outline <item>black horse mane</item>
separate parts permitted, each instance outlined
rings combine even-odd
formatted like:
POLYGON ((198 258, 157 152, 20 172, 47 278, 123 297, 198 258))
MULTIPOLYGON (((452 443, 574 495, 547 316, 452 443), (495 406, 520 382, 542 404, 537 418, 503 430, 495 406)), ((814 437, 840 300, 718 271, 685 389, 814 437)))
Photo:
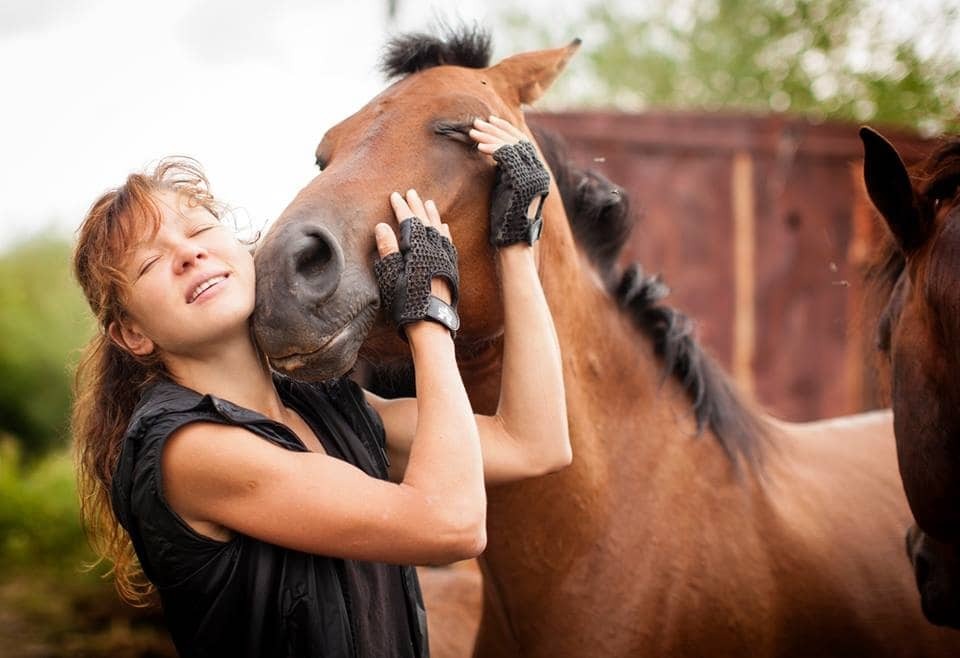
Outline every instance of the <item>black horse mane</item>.
POLYGON ((693 322, 678 310, 659 302, 670 292, 659 275, 645 275, 639 263, 622 269, 617 266, 618 259, 635 223, 631 215, 629 198, 625 191, 594 170, 584 170, 574 165, 558 136, 540 128, 533 128, 534 135, 555 177, 575 239, 606 282, 608 291, 623 311, 629 314, 635 326, 652 341, 655 352, 663 364, 663 378, 673 376, 680 382, 692 404, 698 433, 708 426, 734 464, 740 456, 749 461, 759 457, 758 444, 765 432, 761 421, 743 402, 723 369, 704 351, 695 338, 693 322))
MULTIPOLYGON (((877 318, 876 333, 876 346, 884 355, 889 353, 893 326, 903 306, 890 298, 906 266, 906 257, 890 230, 883 222, 883 232, 865 271, 865 280, 869 294, 877 309, 884 309, 877 318)), ((927 158, 912 167, 910 172, 913 186, 921 212, 928 217, 933 213, 933 204, 937 201, 951 201, 957 197, 960 186, 960 137, 952 136, 944 139, 927 158)))
MULTIPOLYGON (((636 327, 653 342, 655 352, 662 361, 664 378, 674 376, 681 383, 692 404, 698 433, 708 426, 734 464, 740 456, 749 461, 759 457, 758 444, 765 431, 760 419, 745 406, 724 371, 701 347, 694 337, 693 323, 679 311, 659 302, 669 291, 658 276, 645 276, 638 264, 619 271, 617 260, 630 235, 633 224, 627 193, 596 171, 581 169, 573 164, 559 138, 545 129, 534 129, 535 137, 554 174, 575 239, 607 283, 608 290, 623 311, 629 313, 636 327)), ((462 27, 458 29, 444 28, 443 38, 425 34, 411 34, 392 39, 385 49, 380 68, 391 78, 446 64, 482 68, 489 65, 491 45, 490 34, 476 27, 462 27)), ((404 377, 395 371, 377 370, 374 377, 387 388, 396 387, 404 377)))

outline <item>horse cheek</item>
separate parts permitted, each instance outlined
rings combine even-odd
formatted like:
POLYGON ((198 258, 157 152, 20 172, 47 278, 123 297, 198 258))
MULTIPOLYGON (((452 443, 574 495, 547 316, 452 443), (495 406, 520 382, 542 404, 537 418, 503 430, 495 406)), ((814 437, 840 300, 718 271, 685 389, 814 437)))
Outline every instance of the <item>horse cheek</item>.
POLYGON ((915 340, 909 343, 902 337, 896 344, 893 355, 892 398, 899 470, 910 509, 920 528, 934 536, 943 539, 960 520, 954 513, 943 515, 942 510, 954 509, 945 500, 956 492, 951 484, 952 470, 950 463, 944 459, 945 449, 940 423, 942 410, 931 384, 929 365, 922 357, 922 346, 915 340))

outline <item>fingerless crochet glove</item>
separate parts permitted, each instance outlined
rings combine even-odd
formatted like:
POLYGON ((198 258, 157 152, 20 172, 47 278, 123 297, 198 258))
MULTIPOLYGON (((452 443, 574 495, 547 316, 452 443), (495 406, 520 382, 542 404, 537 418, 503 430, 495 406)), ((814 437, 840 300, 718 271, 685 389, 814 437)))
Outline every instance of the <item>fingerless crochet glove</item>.
POLYGON ((546 169, 539 159, 533 145, 527 141, 521 141, 515 144, 508 144, 497 149, 492 156, 498 164, 497 175, 491 197, 490 226, 490 242, 497 247, 524 241, 532 245, 539 237, 542 227, 542 210, 543 202, 548 193, 550 177, 546 169), (527 210, 533 200, 540 196, 540 202, 533 218, 527 218, 527 210))
POLYGON ((447 326, 454 335, 459 326, 459 318, 456 312, 459 280, 456 249, 450 240, 433 227, 423 225, 418 218, 412 217, 402 221, 400 225, 400 251, 389 255, 374 263, 374 270, 380 291, 381 304, 387 315, 399 326, 401 335, 405 337, 403 326, 424 319, 432 320, 447 326), (431 281, 436 276, 441 276, 449 282, 451 291, 451 305, 431 295, 431 281))

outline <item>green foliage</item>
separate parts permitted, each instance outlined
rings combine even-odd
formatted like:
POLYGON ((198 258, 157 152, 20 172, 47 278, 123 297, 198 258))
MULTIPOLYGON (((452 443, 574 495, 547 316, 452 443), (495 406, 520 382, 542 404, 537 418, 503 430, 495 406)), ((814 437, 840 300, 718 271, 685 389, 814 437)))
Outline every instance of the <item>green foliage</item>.
POLYGON ((158 609, 133 608, 120 601, 111 578, 103 578, 110 565, 102 564, 92 570, 82 569, 95 558, 81 529, 71 458, 67 451, 52 452, 25 467, 16 441, 0 439, 0 657, 48 656, 52 658, 72 656, 108 656, 120 658, 177 656, 158 609))
POLYGON ((43 571, 77 575, 83 562, 92 560, 93 556, 82 531, 72 463, 67 451, 55 452, 27 467, 22 464, 17 443, 9 440, 0 441, 0 578, 16 573, 43 571))
POLYGON ((90 335, 92 325, 83 297, 70 275, 70 246, 64 241, 39 240, 27 243, 10 252, 0 255, 0 366, 0 435, 12 435, 21 441, 28 456, 37 456, 48 448, 66 443, 70 403, 71 374, 68 364, 77 358, 78 350, 90 335))
POLYGON ((558 27, 556 20, 535 22, 517 13, 507 16, 513 38, 525 50, 536 44, 555 47, 576 35, 584 37, 584 48, 565 83, 550 95, 554 103, 618 107, 633 110, 651 106, 680 109, 790 112, 812 117, 900 124, 931 132, 955 126, 960 100, 960 50, 952 43, 960 23, 960 9, 954 5, 934 8, 927 17, 919 15, 920 7, 909 10, 910 21, 903 21, 904 7, 865 0, 658 0, 618 7, 596 0, 578 18, 558 27))

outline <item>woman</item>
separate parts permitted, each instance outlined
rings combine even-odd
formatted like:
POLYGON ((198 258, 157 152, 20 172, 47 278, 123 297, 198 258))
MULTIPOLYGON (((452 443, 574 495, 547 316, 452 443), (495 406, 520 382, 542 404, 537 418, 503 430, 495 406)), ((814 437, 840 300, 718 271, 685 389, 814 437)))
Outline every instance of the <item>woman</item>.
POLYGON ((405 565, 449 562, 478 555, 485 546, 485 482, 505 482, 558 470, 571 461, 558 345, 530 248, 539 233, 539 210, 549 180, 533 149, 511 124, 494 117, 476 121, 470 136, 501 165, 491 205, 491 241, 496 245, 503 284, 505 327, 501 404, 495 417, 473 416, 456 366, 450 330, 456 328, 456 256, 435 205, 411 191, 389 197, 401 229, 401 248, 390 226, 377 225, 378 275, 385 311, 409 342, 416 371, 418 398, 387 401, 365 392, 347 378, 322 384, 298 383, 272 373, 250 336, 249 321, 255 304, 252 255, 219 220, 220 211, 199 168, 189 162, 166 161, 151 175, 132 174, 124 185, 98 199, 83 224, 75 255, 75 272, 100 326, 78 371, 74 426, 83 514, 98 552, 113 562, 120 595, 139 603, 156 588, 178 651, 184 656, 421 656, 427 654, 424 615, 414 569, 405 565), (437 266, 425 281, 430 290, 414 290, 421 257, 437 266))

